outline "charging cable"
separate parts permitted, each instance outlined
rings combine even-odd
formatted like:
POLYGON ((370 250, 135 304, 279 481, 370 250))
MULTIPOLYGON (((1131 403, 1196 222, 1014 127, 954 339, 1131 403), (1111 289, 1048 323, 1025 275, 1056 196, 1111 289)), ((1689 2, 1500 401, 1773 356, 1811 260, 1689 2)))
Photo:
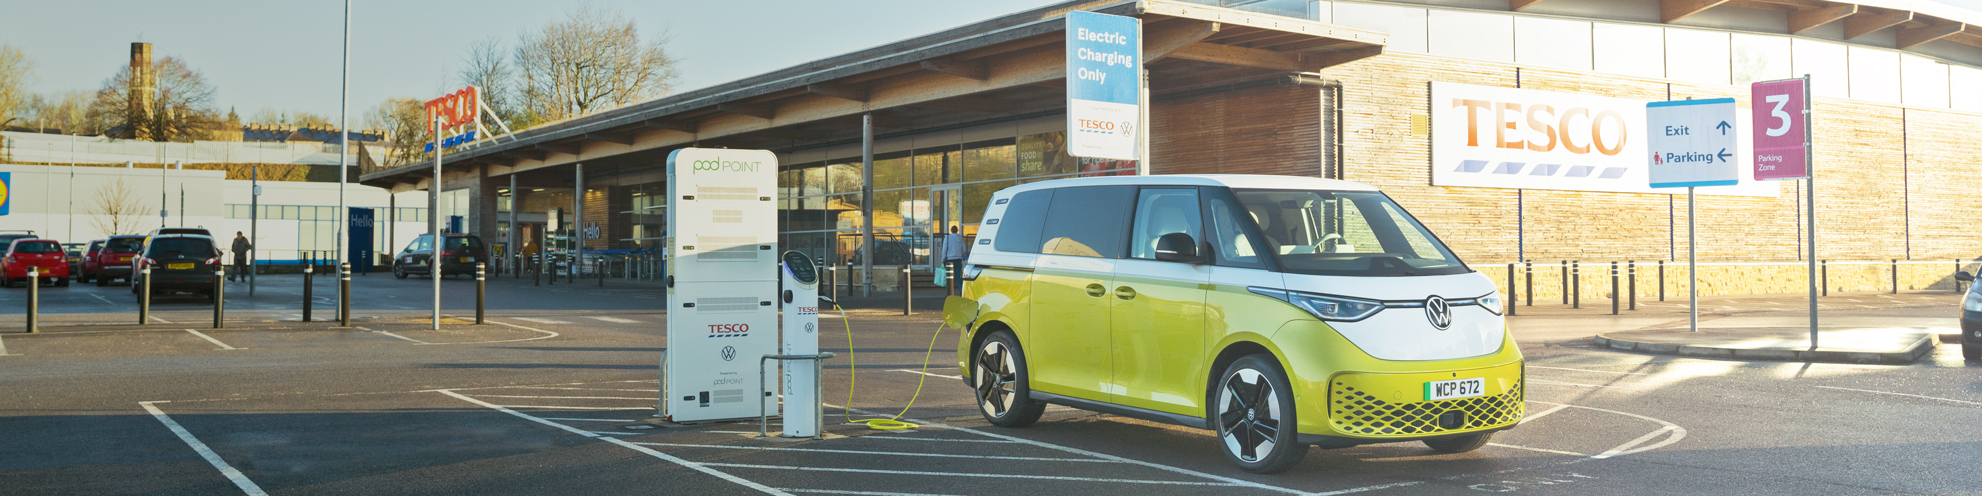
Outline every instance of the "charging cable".
POLYGON ((843 416, 849 424, 857 423, 867 425, 870 429, 883 430, 903 430, 916 428, 920 425, 899 420, 913 405, 918 398, 924 384, 929 376, 927 372, 934 346, 939 338, 944 325, 940 323, 932 337, 925 355, 917 387, 907 405, 893 417, 885 418, 851 419, 853 393, 857 378, 857 372, 851 328, 844 309, 835 302, 834 309, 839 311, 846 331, 848 346, 849 373, 850 377, 847 401, 843 416))

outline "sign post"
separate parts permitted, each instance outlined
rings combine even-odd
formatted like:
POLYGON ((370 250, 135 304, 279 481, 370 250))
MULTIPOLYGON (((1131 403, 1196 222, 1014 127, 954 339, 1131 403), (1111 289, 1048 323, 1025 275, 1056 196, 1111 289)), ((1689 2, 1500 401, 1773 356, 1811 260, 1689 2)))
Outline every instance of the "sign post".
POLYGON ((1147 126, 1143 119, 1143 74, 1140 18, 1073 10, 1066 15, 1066 72, 1067 78, 1068 152, 1071 156, 1123 160, 1138 160, 1139 168, 1147 172, 1140 153, 1147 126))
POLYGON ((1695 209, 1695 187, 1733 185, 1739 183, 1739 172, 1735 159, 1739 154, 1736 104, 1732 98, 1652 102, 1646 105, 1648 145, 1650 152, 1649 183, 1652 188, 1686 187, 1688 192, 1689 330, 1698 332, 1697 233, 1695 209))
POLYGON ((1754 151, 1754 178, 1758 180, 1805 180, 1805 186, 1809 237, 1807 250, 1810 336, 1812 351, 1818 347, 1817 267, 1814 180, 1814 162, 1809 85, 1810 75, 1801 78, 1753 83, 1751 87, 1754 151))

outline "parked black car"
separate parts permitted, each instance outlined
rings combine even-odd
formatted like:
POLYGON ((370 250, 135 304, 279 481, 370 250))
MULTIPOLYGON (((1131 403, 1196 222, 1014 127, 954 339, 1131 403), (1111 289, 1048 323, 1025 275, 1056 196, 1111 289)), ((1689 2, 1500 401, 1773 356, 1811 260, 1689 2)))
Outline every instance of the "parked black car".
MULTIPOLYGON (((182 234, 165 234, 150 237, 142 253, 132 261, 133 273, 147 266, 151 269, 150 292, 154 295, 162 293, 180 292, 204 294, 210 302, 214 299, 215 269, 222 267, 221 253, 213 239, 207 236, 182 234)), ((134 281, 131 292, 135 295, 139 293, 142 286, 141 281, 134 281)))
POLYGON ((1973 361, 1982 360, 1982 287, 1974 284, 1976 278, 1965 271, 1955 273, 1956 281, 1969 283, 1969 288, 1963 299, 1961 316, 1960 320, 1962 353, 1965 360, 1973 361))
MULTIPOLYGON (((474 275, 476 264, 488 261, 485 245, 480 239, 472 235, 462 234, 443 234, 444 244, 441 248, 440 276, 444 277, 448 275, 474 275)), ((409 244, 395 257, 392 269, 395 276, 402 279, 412 274, 432 274, 429 260, 433 254, 433 235, 421 235, 409 244)))

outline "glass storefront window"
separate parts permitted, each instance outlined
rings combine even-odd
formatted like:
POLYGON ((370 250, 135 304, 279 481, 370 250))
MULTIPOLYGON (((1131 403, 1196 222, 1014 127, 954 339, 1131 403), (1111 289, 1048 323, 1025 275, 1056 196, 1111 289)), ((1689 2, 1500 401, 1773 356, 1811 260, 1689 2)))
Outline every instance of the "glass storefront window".
POLYGON ((852 162, 844 162, 834 163, 827 166, 827 175, 826 179, 829 184, 829 193, 836 193, 860 192, 863 181, 862 164, 856 160, 852 162))
POLYGON ((874 175, 873 188, 877 190, 907 187, 913 185, 912 176, 911 157, 908 151, 884 154, 877 154, 874 161, 874 175))
POLYGON ((1031 177, 1075 172, 1074 158, 1066 153, 1066 134, 1062 131, 1021 136, 1017 141, 1017 172, 1019 177, 1031 177))
POLYGON ((1008 180, 979 183, 965 184, 962 188, 963 203, 962 222, 966 224, 978 224, 981 220, 992 195, 997 191, 1017 184, 1016 181, 1008 180))
POLYGON ((1013 178, 1016 162, 1015 139, 1002 139, 973 143, 965 145, 962 153, 963 169, 963 181, 970 182, 1013 178))
POLYGON ((945 174, 946 152, 943 148, 917 150, 913 158, 913 184, 919 186, 947 183, 948 179, 945 174))

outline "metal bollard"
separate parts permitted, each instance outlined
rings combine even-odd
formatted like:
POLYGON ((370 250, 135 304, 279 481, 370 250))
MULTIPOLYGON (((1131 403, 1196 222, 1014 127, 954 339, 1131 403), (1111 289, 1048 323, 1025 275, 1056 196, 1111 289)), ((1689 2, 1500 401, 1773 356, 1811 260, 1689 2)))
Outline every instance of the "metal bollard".
POLYGON ((1562 304, 1567 305, 1570 303, 1569 273, 1569 263, 1566 259, 1559 263, 1559 269, 1562 304))
POLYGON ((150 286, 150 279, 151 269, 148 263, 141 270, 138 284, 142 287, 139 291, 139 324, 142 325, 149 323, 150 311, 150 299, 151 295, 150 286))
POLYGON ((827 266, 828 272, 832 279, 828 287, 830 287, 831 297, 834 301, 838 301, 839 297, 838 287, 840 280, 839 268, 836 266, 827 266))
POLYGON ((302 322, 309 322, 312 320, 313 292, 313 278, 314 266, 309 265, 305 265, 303 275, 304 275, 302 317, 302 322))
POLYGON ((1613 315, 1619 315, 1621 295, 1620 292, 1618 263, 1614 261, 1610 262, 1611 294, 1612 311, 1613 315))
POLYGON ((1635 261, 1627 261, 1628 274, 1627 274, 1629 301, 1629 310, 1636 311, 1635 261))
MULTIPOLYGON (((339 306, 338 311, 340 326, 350 327, 350 265, 346 263, 340 263, 339 296, 339 306)), ((437 277, 439 265, 433 263, 433 268, 437 277)))
POLYGON ((1571 303, 1573 309, 1580 309, 1580 261, 1572 261, 1570 266, 1571 268, 1570 283, 1571 303))
POLYGON ((39 280, 39 276, 38 267, 30 267, 28 271, 28 280, 29 286, 28 290, 26 328, 26 333, 38 333, 38 308, 39 298, 38 294, 39 280))
POLYGON ((485 281, 484 264, 478 263, 476 271, 476 325, 485 324, 485 296, 486 288, 485 281))
POLYGON ((603 288, 608 271, 607 266, 607 261, 602 258, 600 262, 595 267, 595 276, 598 280, 598 287, 603 288))
POLYGON ((220 329, 224 327, 224 300, 225 266, 216 267, 214 273, 215 279, 213 292, 214 308, 214 318, 213 329, 220 329))
POLYGON ((1659 290, 1658 295, 1658 301, 1665 301, 1665 265, 1664 260, 1658 260, 1658 284, 1659 290))
POLYGON ((1892 259, 1890 272, 1891 280, 1892 294, 1898 294, 1898 289, 1897 264, 1897 259, 1892 259))
POLYGON ((1532 260, 1524 260, 1525 282, 1525 304, 1532 307, 1534 298, 1533 293, 1533 264, 1532 260))
POLYGON ((902 270, 901 279, 900 283, 904 294, 904 316, 912 315, 912 295, 911 272, 910 266, 905 264, 902 270))
POLYGON ((1507 316, 1515 316, 1515 308, 1518 304, 1515 300, 1517 293, 1515 285, 1515 269, 1517 264, 1511 263, 1507 265, 1507 291, 1504 311, 1507 316))
POLYGON ((1829 285, 1828 284, 1828 260, 1820 260, 1820 280, 1822 284, 1821 296, 1828 296, 1829 285))

